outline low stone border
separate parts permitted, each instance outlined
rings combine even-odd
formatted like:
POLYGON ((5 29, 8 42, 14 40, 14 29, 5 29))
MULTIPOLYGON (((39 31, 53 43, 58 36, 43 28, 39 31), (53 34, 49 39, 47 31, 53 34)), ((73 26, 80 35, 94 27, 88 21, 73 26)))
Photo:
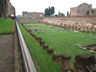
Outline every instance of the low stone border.
MULTIPOLYGON (((46 24, 46 25, 53 25, 53 26, 61 27, 68 30, 73 30, 73 31, 81 31, 81 32, 89 33, 89 34, 92 33, 93 34, 94 31, 91 32, 89 32, 90 30, 87 29, 87 27, 82 30, 83 27, 82 28, 81 27, 80 28, 73 25, 72 27, 71 26, 68 26, 66 25, 64 26, 64 25, 50 24, 51 23, 45 22, 45 23, 43 22, 44 24, 46 24), (86 30, 85 30, 86 29, 86 30)), ((61 23, 62 24, 62 23, 61 23)), ((93 29, 92 30, 93 30, 93 29)), ((96 31, 96 30, 95 30, 96 31)))
POLYGON ((75 57, 75 63, 74 64, 75 68, 75 72, 96 72, 96 65, 95 67, 96 61, 96 57, 94 55, 83 53, 85 54, 80 54, 75 57))
POLYGON ((71 64, 71 56, 67 55, 60 55, 56 54, 54 55, 53 56, 53 60, 56 61, 56 62, 61 64, 61 69, 62 67, 63 72, 67 72, 71 70, 71 66, 70 68, 71 64))

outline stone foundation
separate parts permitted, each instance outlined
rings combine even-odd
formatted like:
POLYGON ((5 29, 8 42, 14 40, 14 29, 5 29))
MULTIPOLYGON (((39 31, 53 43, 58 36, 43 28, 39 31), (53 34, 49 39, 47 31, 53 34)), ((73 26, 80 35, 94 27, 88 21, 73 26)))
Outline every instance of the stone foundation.
POLYGON ((81 55, 77 55, 75 58, 75 64, 74 62, 76 72, 94 72, 96 69, 95 65, 96 63, 96 57, 92 55, 88 54, 79 54, 81 55))
POLYGON ((96 32, 96 18, 44 18, 43 21, 43 23, 48 24, 49 24, 60 27, 67 29, 79 31, 85 31, 86 32, 91 31, 96 32))

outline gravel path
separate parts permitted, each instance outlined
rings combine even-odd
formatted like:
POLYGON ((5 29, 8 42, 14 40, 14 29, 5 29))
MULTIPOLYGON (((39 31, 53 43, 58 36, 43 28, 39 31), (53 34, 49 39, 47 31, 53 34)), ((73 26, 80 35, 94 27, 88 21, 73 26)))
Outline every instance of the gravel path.
POLYGON ((14 61, 13 55, 13 51, 14 53, 13 48, 13 35, 0 35, 0 72, 13 72, 13 67, 14 69, 13 65, 14 67, 14 62, 13 59, 14 61))

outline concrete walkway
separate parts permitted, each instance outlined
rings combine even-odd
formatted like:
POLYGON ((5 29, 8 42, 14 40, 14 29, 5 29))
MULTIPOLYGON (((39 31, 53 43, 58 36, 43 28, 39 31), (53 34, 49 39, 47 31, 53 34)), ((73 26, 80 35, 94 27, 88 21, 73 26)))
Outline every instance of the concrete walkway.
POLYGON ((13 35, 0 35, 0 72, 13 72, 14 64, 14 58, 13 55, 14 57, 13 51, 14 53, 13 48, 13 35))

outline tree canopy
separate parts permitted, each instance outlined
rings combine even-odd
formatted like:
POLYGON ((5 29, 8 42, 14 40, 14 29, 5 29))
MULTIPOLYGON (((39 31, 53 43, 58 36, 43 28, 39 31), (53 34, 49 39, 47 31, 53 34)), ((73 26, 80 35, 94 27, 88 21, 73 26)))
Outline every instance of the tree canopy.
POLYGON ((45 11, 45 16, 49 16, 55 13, 55 8, 53 7, 48 7, 50 8, 46 8, 45 11))

